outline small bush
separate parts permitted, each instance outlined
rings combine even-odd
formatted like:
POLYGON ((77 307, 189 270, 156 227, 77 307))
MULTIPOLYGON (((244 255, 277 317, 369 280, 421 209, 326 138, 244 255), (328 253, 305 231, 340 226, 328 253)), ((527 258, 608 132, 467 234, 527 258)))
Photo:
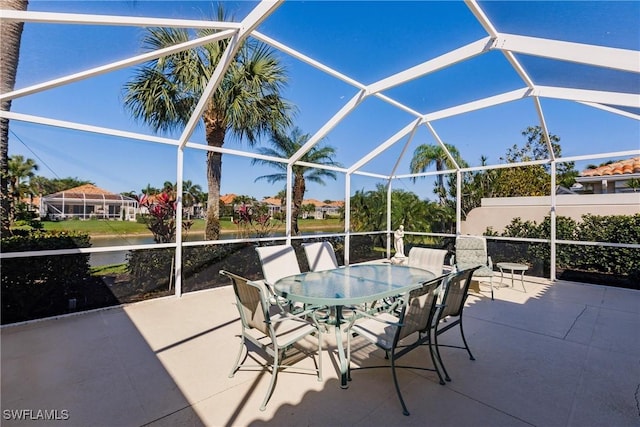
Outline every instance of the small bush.
MULTIPOLYGON (((74 254, 62 256, 43 256, 35 258, 11 258, 3 260, 1 273, 2 289, 2 324, 65 313, 68 309, 68 300, 78 297, 89 278, 89 254, 74 254)), ((47 232, 22 230, 12 236, 0 239, 3 253, 13 252, 38 251, 90 247, 90 240, 88 234, 71 232, 47 232)))

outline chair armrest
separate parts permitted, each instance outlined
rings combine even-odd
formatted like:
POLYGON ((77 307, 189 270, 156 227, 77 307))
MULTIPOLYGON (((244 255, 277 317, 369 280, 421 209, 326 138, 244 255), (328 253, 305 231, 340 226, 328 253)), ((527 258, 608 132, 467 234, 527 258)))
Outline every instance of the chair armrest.
POLYGON ((347 326, 344 330, 345 333, 349 333, 356 321, 363 318, 371 319, 381 323, 386 324, 392 326, 401 327, 404 325, 400 322, 394 322, 386 320, 380 319, 379 316, 373 315, 364 311, 356 310, 356 312, 349 322, 347 326))
POLYGON ((488 267, 491 269, 493 269, 493 263, 490 255, 489 257, 488 255, 487 259, 488 263, 488 267))
POLYGON ((284 310, 280 313, 281 315, 274 319, 272 319, 272 323, 275 323, 283 321, 288 320, 302 319, 308 316, 313 315, 317 307, 312 308, 314 309, 309 309, 294 313, 284 310))

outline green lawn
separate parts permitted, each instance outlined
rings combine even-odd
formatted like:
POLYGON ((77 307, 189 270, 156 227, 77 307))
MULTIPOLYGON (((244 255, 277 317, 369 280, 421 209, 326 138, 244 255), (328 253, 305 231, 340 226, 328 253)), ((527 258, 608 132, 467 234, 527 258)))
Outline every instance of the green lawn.
MULTIPOLYGON (((135 222, 125 221, 89 220, 84 221, 78 220, 67 220, 65 221, 42 221, 43 228, 47 231, 76 231, 83 232, 93 235, 121 235, 126 234, 133 235, 138 234, 142 235, 151 233, 145 224, 135 222)), ((343 224, 340 220, 336 219, 315 220, 311 219, 300 219, 298 222, 301 230, 317 230, 331 232, 339 232, 343 230, 343 224)), ((221 220, 221 228, 223 232, 232 232, 237 230, 237 226, 228 219, 221 220)), ((201 219, 193 220, 194 221, 189 233, 198 232, 203 232, 205 227, 205 221, 201 219)), ((284 224, 276 230, 284 231, 284 224)))

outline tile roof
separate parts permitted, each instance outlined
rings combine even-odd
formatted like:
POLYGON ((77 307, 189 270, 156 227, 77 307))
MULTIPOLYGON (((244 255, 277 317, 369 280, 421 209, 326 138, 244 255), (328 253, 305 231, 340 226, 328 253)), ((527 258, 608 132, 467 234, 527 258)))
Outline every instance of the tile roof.
POLYGON ((601 176, 607 176, 640 173, 640 157, 637 157, 625 160, 598 167, 593 169, 586 169, 581 172, 580 176, 584 177, 601 176))
POLYGON ((344 201, 332 201, 326 202, 315 199, 307 199, 303 201, 303 205, 310 204, 312 204, 317 207, 340 207, 344 205, 344 201))
POLYGON ((228 205, 232 203, 236 196, 236 194, 230 193, 231 194, 227 194, 220 196, 220 201, 224 203, 226 205, 228 205))
POLYGON ((282 204, 282 202, 280 198, 272 197, 268 198, 265 198, 260 202, 270 204, 268 205, 281 206, 282 204))
POLYGON ((43 197, 46 199, 63 197, 66 199, 84 199, 88 196, 99 196, 100 199, 109 200, 134 200, 134 199, 107 191, 92 184, 86 184, 69 189, 49 195, 43 197))

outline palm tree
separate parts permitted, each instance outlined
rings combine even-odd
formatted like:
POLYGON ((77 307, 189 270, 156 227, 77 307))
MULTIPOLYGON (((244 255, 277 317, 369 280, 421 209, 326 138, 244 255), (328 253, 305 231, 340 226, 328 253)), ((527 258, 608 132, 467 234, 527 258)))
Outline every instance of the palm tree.
POLYGON ((170 196, 175 200, 176 196, 177 184, 170 181, 165 181, 163 185, 162 191, 170 196))
POLYGON ((632 189, 633 192, 637 192, 640 187, 640 179, 638 178, 631 178, 627 180, 627 187, 632 189))
MULTIPOLYGON (((297 219, 301 209, 306 189, 306 181, 324 185, 324 178, 336 179, 336 173, 332 171, 305 166, 293 165, 293 175, 292 202, 293 206, 291 211, 292 221, 291 234, 298 235, 299 231, 297 219)), ((294 127, 289 136, 280 130, 272 133, 270 141, 272 148, 262 147, 258 148, 258 153, 265 155, 283 158, 289 158, 299 150, 310 138, 310 134, 303 134, 299 128, 294 127)), ((301 157, 299 161, 324 165, 339 166, 341 165, 333 160, 336 153, 333 147, 326 145, 321 141, 313 147, 301 157)), ((251 164, 266 164, 279 170, 280 172, 259 177, 254 181, 265 180, 271 183, 286 181, 287 177, 286 170, 288 166, 284 163, 260 159, 253 159, 251 164)))
MULTIPOLYGON (((2 45, 0 57, 0 93, 7 93, 14 90, 18 64, 21 39, 24 23, 20 21, 3 21, 0 27, 0 38, 2 45)), ((9 120, 5 118, 0 118, 0 234, 5 236, 10 234, 10 223, 11 199, 9 193, 9 167, 8 148, 9 120)), ((0 5, 2 9, 23 11, 27 10, 28 0, 1 0, 0 5)), ((3 100, 0 104, 1 111, 11 111, 11 100, 3 100)))
MULTIPOLYGON (((421 173, 426 171, 431 165, 435 164, 436 170, 441 172, 445 167, 450 169, 456 167, 442 147, 443 146, 437 145, 424 144, 417 147, 413 155, 410 165, 411 173, 421 173)), ((439 202, 442 206, 446 201, 446 192, 443 175, 437 175, 436 192, 439 197, 439 202)), ((463 163, 457 148, 449 144, 445 144, 448 151, 458 164, 463 163)))
POLYGON ((38 166, 33 159, 28 158, 26 161, 22 155, 14 155, 9 158, 8 165, 8 179, 10 202, 9 218, 10 222, 13 220, 16 207, 21 201, 27 192, 30 192, 30 187, 28 181, 35 176, 34 171, 38 170, 38 166))
MULTIPOLYGON (((259 137, 279 127, 288 125, 290 120, 288 115, 292 108, 281 96, 281 91, 287 81, 285 70, 272 50, 267 45, 249 38, 242 43, 216 91, 209 100, 202 117, 204 125, 206 142, 211 147, 222 147, 228 133, 240 140, 246 139, 252 146, 259 137)), ((138 69, 134 78, 125 85, 124 103, 136 119, 147 123, 157 132, 183 130, 230 41, 225 39, 149 62, 138 69)), ((207 155, 208 204, 205 233, 206 239, 217 239, 220 231, 219 212, 222 154, 211 150, 207 155)), ((185 42, 191 39, 189 30, 180 28, 150 28, 143 41, 143 46, 151 51, 185 42)), ((201 37, 213 34, 215 30, 196 30, 196 36, 201 37)), ((219 21, 227 19, 221 5, 217 11, 219 21)))
POLYGON ((143 194, 147 196, 151 196, 157 194, 161 192, 161 190, 155 187, 151 186, 151 185, 149 182, 146 187, 147 188, 145 188, 141 190, 143 194))
POLYGON ((198 184, 193 184, 191 180, 183 181, 183 205, 187 210, 189 214, 189 219, 193 211, 193 206, 197 204, 201 194, 202 194, 202 187, 198 184))

